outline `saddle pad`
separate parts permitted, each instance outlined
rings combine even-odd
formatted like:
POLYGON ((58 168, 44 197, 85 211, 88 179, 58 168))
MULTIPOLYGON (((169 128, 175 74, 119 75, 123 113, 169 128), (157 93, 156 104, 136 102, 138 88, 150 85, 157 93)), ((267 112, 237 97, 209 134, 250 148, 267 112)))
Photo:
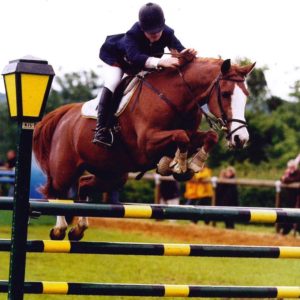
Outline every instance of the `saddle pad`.
MULTIPOLYGON (((120 116, 127 106, 138 85, 139 81, 137 77, 134 77, 125 90, 116 113, 115 112, 115 116, 120 116)), ((84 103, 81 110, 81 114, 83 117, 97 119, 97 114, 98 98, 95 98, 84 103)), ((100 93, 102 92, 102 88, 99 92, 100 93)))

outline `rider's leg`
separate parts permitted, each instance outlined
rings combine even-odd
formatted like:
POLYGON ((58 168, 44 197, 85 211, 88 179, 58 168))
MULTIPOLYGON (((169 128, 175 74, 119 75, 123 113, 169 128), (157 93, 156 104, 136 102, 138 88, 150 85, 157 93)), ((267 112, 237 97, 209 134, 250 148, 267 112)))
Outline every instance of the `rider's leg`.
POLYGON ((109 111, 112 99, 112 93, 108 88, 104 87, 103 88, 100 99, 99 99, 97 115, 97 121, 93 143, 99 145, 103 144, 109 146, 111 146, 112 142, 112 137, 110 132, 107 126, 109 111))
POLYGON ((109 123, 110 110, 112 103, 112 98, 113 94, 123 75, 123 71, 119 67, 115 66, 111 66, 107 64, 104 64, 103 74, 105 83, 102 91, 98 94, 97 98, 99 98, 98 110, 97 119, 97 123, 95 131, 95 135, 93 141, 94 144, 101 145, 111 146, 113 142, 113 136, 111 131, 108 127, 109 123))

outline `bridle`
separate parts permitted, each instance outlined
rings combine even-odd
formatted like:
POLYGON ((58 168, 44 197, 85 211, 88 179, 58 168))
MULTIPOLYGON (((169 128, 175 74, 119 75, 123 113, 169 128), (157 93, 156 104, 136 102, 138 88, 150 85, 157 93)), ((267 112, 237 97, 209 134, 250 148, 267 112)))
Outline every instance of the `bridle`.
POLYGON ((219 74, 217 78, 214 80, 209 88, 210 89, 208 94, 205 98, 205 103, 199 107, 200 109, 205 116, 211 128, 215 130, 221 130, 227 132, 226 139, 230 139, 233 134, 240 129, 247 126, 246 121, 240 119, 232 118, 228 118, 224 109, 222 102, 222 94, 220 86, 220 81, 243 82, 246 80, 242 79, 236 79, 228 77, 224 77, 223 74, 219 74), (222 117, 218 118, 209 111, 208 106, 210 100, 213 92, 216 88, 217 92, 217 101, 222 117), (236 128, 233 131, 229 131, 229 124, 234 122, 242 124, 236 128))
MULTIPOLYGON (((228 118, 224 109, 222 102, 222 94, 220 86, 220 81, 243 82, 246 80, 244 79, 237 79, 228 77, 224 77, 222 73, 220 73, 210 86, 208 95, 204 99, 205 103, 200 105, 198 102, 196 104, 206 118, 211 128, 215 130, 227 132, 226 139, 230 139, 233 134, 240 129, 247 126, 246 121, 234 118, 228 118), (222 117, 218 118, 209 111, 208 106, 210 100, 213 92, 217 88, 217 101, 219 108, 221 112, 221 116, 222 117), (232 131, 229 131, 229 124, 234 122, 242 124, 236 128, 232 131)), ((178 109, 171 99, 167 97, 146 80, 145 77, 146 76, 136 75, 140 82, 140 88, 135 101, 133 107, 134 108, 138 100, 142 85, 144 84, 155 93, 159 96, 159 98, 165 102, 174 112, 180 115, 178 109)), ((197 102, 195 100, 196 98, 189 83, 185 79, 179 67, 177 70, 179 75, 187 88, 187 89, 192 97, 193 102, 197 102)))

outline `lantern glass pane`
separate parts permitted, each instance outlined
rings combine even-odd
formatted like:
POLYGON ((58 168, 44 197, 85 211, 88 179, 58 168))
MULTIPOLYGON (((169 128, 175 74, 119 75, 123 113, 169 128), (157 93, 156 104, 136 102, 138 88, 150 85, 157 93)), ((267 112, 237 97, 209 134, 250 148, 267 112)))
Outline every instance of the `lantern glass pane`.
POLYGON ((6 94, 9 106, 9 112, 11 117, 16 117, 17 115, 17 105, 16 86, 16 74, 9 74, 4 76, 5 86, 6 90, 6 94))
POLYGON ((45 75, 25 74, 21 74, 22 97, 23 111, 23 116, 34 117, 39 117, 44 98, 48 83, 50 77, 45 75))

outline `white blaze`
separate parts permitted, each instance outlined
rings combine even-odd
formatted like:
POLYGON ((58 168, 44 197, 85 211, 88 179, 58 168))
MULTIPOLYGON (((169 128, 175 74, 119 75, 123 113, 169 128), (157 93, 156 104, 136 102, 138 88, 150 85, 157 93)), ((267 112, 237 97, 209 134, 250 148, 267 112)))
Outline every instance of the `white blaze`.
MULTIPOLYGON (((231 100, 232 119, 236 119, 240 120, 245 121, 245 109, 247 97, 242 90, 236 83, 235 86, 231 100)), ((246 142, 249 140, 249 135, 248 131, 246 127, 242 127, 232 134, 231 139, 231 143, 235 145, 234 139, 234 135, 238 135, 240 140, 246 142)), ((232 132, 233 131, 237 128, 241 126, 242 124, 238 122, 232 122, 230 131, 232 132)))

